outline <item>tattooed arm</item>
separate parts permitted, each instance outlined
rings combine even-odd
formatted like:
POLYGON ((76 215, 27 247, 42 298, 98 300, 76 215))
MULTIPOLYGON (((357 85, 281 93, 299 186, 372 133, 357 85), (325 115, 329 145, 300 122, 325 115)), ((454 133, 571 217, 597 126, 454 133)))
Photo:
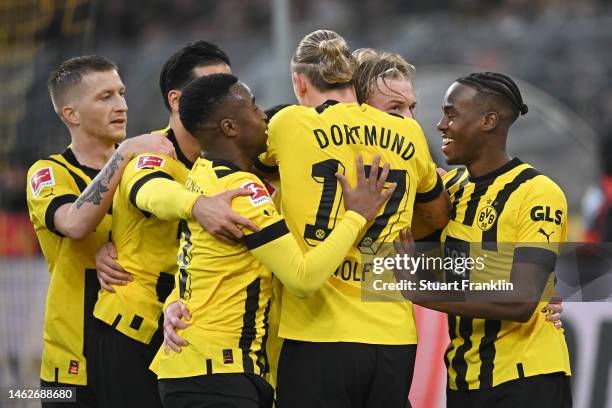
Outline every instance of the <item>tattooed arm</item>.
POLYGON ((93 231, 101 221, 111 205, 115 191, 121 179, 125 166, 136 155, 148 152, 156 152, 175 157, 173 145, 165 135, 144 135, 128 139, 120 145, 113 155, 88 186, 74 202, 61 205, 54 213, 54 224, 57 230, 69 238, 77 240, 83 239, 93 231))

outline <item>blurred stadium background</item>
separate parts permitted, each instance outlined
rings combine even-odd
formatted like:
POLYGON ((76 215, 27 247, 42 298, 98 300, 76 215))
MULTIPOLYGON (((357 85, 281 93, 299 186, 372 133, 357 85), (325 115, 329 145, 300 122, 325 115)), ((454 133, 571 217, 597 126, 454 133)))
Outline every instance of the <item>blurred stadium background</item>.
MULTIPOLYGON (((159 70, 166 58, 184 43, 202 38, 216 43, 229 53, 234 71, 252 87, 262 108, 281 103, 294 103, 288 69, 289 58, 300 37, 317 28, 330 28, 343 34, 353 48, 372 47, 400 53, 418 68, 415 83, 418 99, 417 118, 428 136, 433 154, 441 165, 438 133, 435 129, 445 89, 456 77, 477 70, 499 70, 517 78, 531 112, 519 120, 511 132, 510 151, 552 177, 565 190, 571 210, 571 241, 583 241, 585 230, 602 204, 600 185, 604 166, 610 172, 612 123, 612 1, 608 0, 378 0, 152 0, 145 2, 114 0, 0 0, 0 387, 37 385, 44 305, 48 274, 26 212, 26 170, 35 160, 63 149, 69 142, 68 132, 53 112, 45 83, 48 72, 66 58, 87 53, 101 54, 117 62, 127 89, 129 109, 128 135, 135 135, 165 126, 167 119, 157 85, 159 70)), ((609 303, 567 303, 564 321, 573 357, 575 407, 591 408, 612 407, 612 308, 609 303)), ((414 408, 437 408, 443 406, 444 373, 440 354, 447 340, 433 335, 445 327, 437 315, 421 311, 421 348, 412 399, 414 408)), ((2 394, 0 407, 10 403, 2 394)))

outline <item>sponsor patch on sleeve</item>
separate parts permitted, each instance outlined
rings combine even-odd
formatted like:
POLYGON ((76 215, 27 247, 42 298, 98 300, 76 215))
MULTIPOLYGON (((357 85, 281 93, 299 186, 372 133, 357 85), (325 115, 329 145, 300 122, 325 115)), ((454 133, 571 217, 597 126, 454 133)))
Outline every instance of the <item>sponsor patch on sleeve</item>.
POLYGON ((162 167, 164 163, 164 159, 158 156, 142 156, 138 158, 136 165, 136 170, 140 169, 156 167, 162 167))
POLYGON ((46 167, 40 169, 33 174, 30 179, 30 186, 32 190, 33 196, 38 196, 39 194, 45 187, 54 186, 55 182, 52 167, 46 167))
POLYGON ((277 193, 278 189, 273 183, 265 179, 262 179, 263 182, 267 190, 269 195, 272 197, 277 193))
POLYGON ((267 189, 262 185, 253 181, 249 181, 249 182, 242 184, 241 188, 251 191, 251 195, 248 197, 250 201, 253 206, 258 206, 267 202, 272 202, 272 200, 268 193, 267 189))

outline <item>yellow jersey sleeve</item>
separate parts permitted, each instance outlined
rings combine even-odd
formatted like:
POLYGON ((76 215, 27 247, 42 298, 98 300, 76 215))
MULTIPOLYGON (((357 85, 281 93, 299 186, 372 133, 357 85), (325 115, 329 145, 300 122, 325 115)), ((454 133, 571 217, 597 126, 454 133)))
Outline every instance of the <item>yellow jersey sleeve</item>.
POLYGON ((161 220, 174 221, 191 218, 191 211, 194 204, 200 194, 188 191, 181 183, 175 180, 179 165, 172 158, 159 154, 144 154, 136 157, 127 165, 122 181, 128 187, 121 191, 130 196, 125 198, 145 214, 153 214, 161 220))
POLYGON ((415 121, 415 132, 416 136, 415 138, 421 148, 420 151, 424 153, 419 156, 417 163, 419 175, 419 181, 417 185, 415 200, 416 203, 425 203, 433 200, 439 196, 443 189, 443 185, 442 180, 436 171, 437 166, 433 160, 425 137, 421 128, 415 121))
POLYGON ((276 210, 273 202, 262 182, 255 176, 244 176, 245 173, 239 173, 227 188, 243 188, 253 192, 252 196, 235 198, 231 204, 237 212, 250 219, 261 228, 258 232, 245 231, 245 244, 251 253, 280 279, 289 292, 300 297, 307 297, 320 288, 344 259, 365 226, 366 218, 352 211, 348 211, 338 225, 324 242, 305 254, 288 228, 284 219, 276 210))
POLYGON ((563 242, 567 241, 567 204, 565 196, 561 189, 551 180, 544 176, 538 176, 531 184, 531 188, 525 192, 524 199, 519 210, 519 216, 517 230, 517 240, 515 254, 515 261, 541 264, 553 271, 557 255, 563 242))
POLYGON ((43 225, 49 230, 61 237, 65 236, 55 228, 54 221, 54 215, 58 208, 65 204, 75 202, 80 194, 79 188, 75 183, 70 175, 68 170, 61 165, 51 160, 38 160, 29 170, 27 176, 28 183, 27 192, 27 199, 30 211, 31 222, 38 221, 35 225, 43 225))
POLYGON ((295 123, 293 123, 295 119, 295 111, 306 108, 299 106, 289 106, 278 112, 272 119, 269 124, 268 131, 267 150, 259 156, 259 162, 255 164, 257 168, 267 173, 275 172, 279 162, 279 158, 283 157, 283 152, 291 148, 291 139, 294 135, 295 123))

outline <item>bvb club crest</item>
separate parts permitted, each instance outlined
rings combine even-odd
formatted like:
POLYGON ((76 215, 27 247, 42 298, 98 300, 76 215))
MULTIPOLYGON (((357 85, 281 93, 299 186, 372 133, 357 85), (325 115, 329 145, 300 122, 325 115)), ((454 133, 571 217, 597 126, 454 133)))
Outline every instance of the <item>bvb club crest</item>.
POLYGON ((492 205, 488 205, 482 208, 481 208, 478 214, 477 219, 477 223, 479 228, 484 231, 488 231, 492 227, 495 222, 497 218, 497 211, 492 205))

